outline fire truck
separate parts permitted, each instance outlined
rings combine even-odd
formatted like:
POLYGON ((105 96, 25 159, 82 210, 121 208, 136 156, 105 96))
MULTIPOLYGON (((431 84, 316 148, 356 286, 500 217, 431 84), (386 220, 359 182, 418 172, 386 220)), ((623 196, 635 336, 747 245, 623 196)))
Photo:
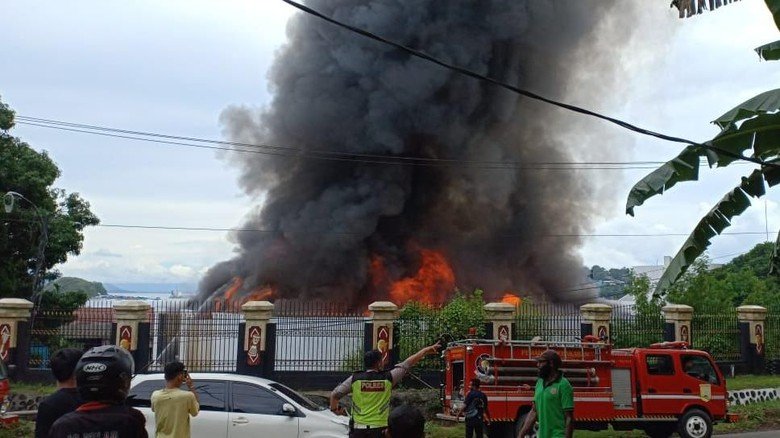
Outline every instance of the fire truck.
POLYGON ((653 344, 646 348, 616 349, 592 336, 587 336, 580 342, 513 341, 468 339, 449 343, 442 353, 445 363, 442 387, 443 413, 438 414, 439 419, 456 420, 455 414, 462 407, 471 379, 476 378, 481 381, 481 389, 488 398, 488 408, 492 421, 489 433, 491 437, 515 437, 524 423, 526 414, 531 410, 537 373, 536 358, 549 348, 557 351, 563 362, 561 370, 574 388, 574 423, 576 429, 602 430, 611 425, 614 430, 643 429, 650 437, 667 437, 677 431, 683 438, 706 438, 711 435, 713 422, 726 420, 727 408, 726 384, 722 374, 708 353, 687 348, 687 343, 671 342, 653 344))

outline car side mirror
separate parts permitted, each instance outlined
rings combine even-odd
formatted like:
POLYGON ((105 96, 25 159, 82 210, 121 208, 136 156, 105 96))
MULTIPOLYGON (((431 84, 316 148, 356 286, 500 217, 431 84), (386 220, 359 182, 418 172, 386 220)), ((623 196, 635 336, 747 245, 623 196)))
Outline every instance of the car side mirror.
POLYGON ((288 403, 284 403, 282 407, 282 411, 284 414, 292 416, 296 414, 297 411, 296 411, 295 407, 288 403))

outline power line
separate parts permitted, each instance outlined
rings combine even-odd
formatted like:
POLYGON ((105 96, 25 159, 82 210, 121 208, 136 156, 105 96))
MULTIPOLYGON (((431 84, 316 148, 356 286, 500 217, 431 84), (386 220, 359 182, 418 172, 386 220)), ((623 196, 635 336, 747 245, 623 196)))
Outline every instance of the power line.
POLYGON ((481 74, 471 70, 448 63, 423 52, 384 38, 365 30, 342 22, 329 17, 311 8, 291 0, 281 0, 284 2, 304 12, 317 17, 330 23, 365 37, 393 47, 411 55, 464 75, 498 86, 524 96, 577 113, 583 114, 609 122, 623 128, 645 135, 672 142, 689 144, 715 151, 726 156, 767 166, 780 168, 778 164, 767 162, 759 158, 749 157, 716 147, 709 142, 699 143, 680 137, 676 137, 642 128, 622 120, 580 107, 551 99, 527 90, 481 74))
POLYGON ((630 161, 622 162, 610 161, 588 162, 528 162, 449 159, 425 157, 394 156, 377 154, 355 153, 321 150, 312 150, 300 148, 218 140, 124 129, 70 122, 19 115, 16 118, 20 124, 97 135, 104 135, 134 140, 147 141, 184 146, 240 152, 262 153, 271 155, 326 159, 330 158, 351 161, 385 164, 406 164, 419 165, 429 163, 435 163, 477 165, 509 167, 519 166, 525 168, 533 166, 563 166, 592 165, 614 166, 637 165, 659 165, 665 163, 660 161, 630 161), (212 147, 190 143, 193 142, 222 145, 231 147, 212 147), (166 140, 153 140, 141 137, 162 138, 166 140), (236 149, 236 147, 243 147, 252 149, 236 149))
MULTIPOLYGON (((356 154, 332 151, 310 150, 299 148, 235 142, 115 128, 24 116, 17 116, 18 124, 79 133, 155 143, 203 149, 320 160, 354 162, 368 164, 381 164, 411 166, 442 167, 461 166, 490 170, 620 170, 653 169, 665 162, 659 161, 610 161, 582 162, 536 162, 464 160, 421 157, 395 156, 372 154, 356 154)), ((703 160, 699 166, 707 166, 703 160)))
MULTIPOLYGON (((285 233, 281 230, 242 228, 196 227, 172 226, 148 225, 120 224, 98 224, 99 227, 114 228, 190 231, 207 231, 230 232, 249 232, 270 234, 279 233, 285 233)), ((562 238, 599 237, 632 237, 636 238, 649 237, 673 237, 688 236, 690 233, 658 233, 636 234, 589 234, 585 233, 579 234, 574 233, 570 234, 542 234, 541 237, 562 238)), ((342 232, 329 230, 319 230, 315 231, 299 230, 286 233, 294 234, 334 235, 361 236, 366 233, 350 232, 346 231, 342 232)), ((744 232, 726 232, 720 234, 722 235, 763 235, 764 231, 748 231, 744 232)), ((510 238, 527 238, 527 235, 517 234, 502 234, 495 237, 510 238)), ((453 233, 423 233, 422 236, 429 235, 437 236, 440 235, 448 235, 453 233)))

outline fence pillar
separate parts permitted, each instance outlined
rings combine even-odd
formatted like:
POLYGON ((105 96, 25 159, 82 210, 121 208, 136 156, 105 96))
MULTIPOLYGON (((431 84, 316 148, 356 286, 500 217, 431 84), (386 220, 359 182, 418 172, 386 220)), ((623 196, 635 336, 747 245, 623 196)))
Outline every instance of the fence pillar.
POLYGON ((611 338, 610 327, 610 323, 612 311, 612 307, 606 304, 591 303, 580 306, 581 321, 581 337, 592 335, 597 336, 602 342, 609 342, 611 338))
POLYGON ((739 326, 740 330, 740 347, 743 360, 745 361, 748 372, 753 373, 761 373, 765 371, 765 343, 766 335, 764 329, 764 324, 768 310, 762 306, 746 305, 737 308, 739 326))
POLYGON ((240 306, 246 322, 239 324, 239 334, 236 369, 239 374, 251 375, 263 377, 269 377, 273 370, 273 362, 275 355, 275 325, 270 322, 274 308, 274 304, 268 301, 250 301, 240 306))
POLYGON ((394 348, 395 347, 393 335, 394 324, 398 316, 398 306, 391 302, 385 301, 378 301, 370 304, 367 308, 371 311, 370 322, 367 322, 366 334, 370 333, 370 338, 371 343, 366 350, 375 349, 380 350, 387 365, 392 365, 397 359, 398 355, 394 348))
POLYGON ((691 325, 693 313, 693 308, 687 305, 667 304, 662 309, 665 321, 664 328, 664 341, 673 342, 687 342, 689 346, 692 345, 693 334, 691 329, 691 325))
POLYGON ((26 372, 28 363, 29 355, 30 319, 33 303, 25 299, 13 298, 4 298, 0 300, 0 360, 14 368, 14 377, 21 376, 26 372), (29 342, 19 342, 17 345, 18 340, 26 340, 29 342))
POLYGON ((516 306, 511 304, 500 302, 492 302, 483 306, 486 314, 486 335, 492 339, 496 339, 504 341, 511 341, 513 336, 516 313, 516 306))
POLYGON ((115 322, 112 327, 114 343, 130 352, 135 362, 135 373, 145 372, 149 366, 151 359, 151 347, 150 340, 151 328, 149 319, 151 307, 147 302, 135 300, 119 301, 113 304, 115 312, 115 322))

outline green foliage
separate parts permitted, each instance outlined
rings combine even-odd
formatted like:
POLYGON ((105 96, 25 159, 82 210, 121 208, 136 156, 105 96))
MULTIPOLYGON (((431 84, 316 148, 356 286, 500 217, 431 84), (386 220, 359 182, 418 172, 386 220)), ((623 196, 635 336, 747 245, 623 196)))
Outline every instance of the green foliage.
POLYGON ((32 437, 34 434, 35 423, 33 421, 21 420, 18 422, 13 424, 3 425, 0 428, 0 438, 32 437))
POLYGON ((737 257, 721 267, 711 270, 707 268, 709 261, 706 256, 701 257, 693 263, 692 267, 673 285, 669 288, 667 299, 671 302, 689 305, 700 311, 705 308, 707 313, 722 312, 733 312, 734 307, 750 304, 768 307, 780 307, 780 280, 773 276, 769 276, 769 261, 768 257, 772 250, 772 243, 761 243, 746 253, 737 257))
POLYGON ((85 292, 89 298, 102 295, 107 295, 107 291, 101 282, 90 282, 81 278, 71 277, 60 277, 45 286, 44 290, 61 293, 65 293, 79 291, 85 292))
POLYGON ((609 269, 604 268, 598 265, 594 265, 591 269, 591 273, 590 277, 599 284, 599 296, 607 298, 613 298, 625 295, 625 289, 626 285, 630 280, 631 274, 630 269, 625 267, 617 269, 613 268, 609 269))
MULTIPOLYGON (((457 292, 451 301, 441 308, 437 309, 425 304, 413 301, 408 302, 400 311, 398 322, 398 346, 402 360, 425 346, 433 344, 441 335, 446 334, 455 339, 461 339, 467 336, 470 328, 476 328, 478 337, 484 337, 485 316, 483 294, 481 290, 477 290, 470 294, 457 292)), ((440 365, 440 359, 430 357, 423 360, 419 366, 423 368, 431 368, 438 369, 440 365)))
MULTIPOLYGON (((738 105, 713 121, 722 131, 707 142, 688 145, 680 154, 637 182, 629 193, 626 205, 626 213, 633 216, 635 207, 642 205, 649 198, 664 193, 679 182, 698 180, 700 158, 705 156, 711 166, 725 167, 737 160, 744 154, 761 159, 771 165, 764 165, 747 177, 742 177, 741 183, 727 194, 701 219, 675 256, 657 284, 655 294, 660 295, 665 294, 671 285, 678 281, 707 248, 712 238, 731 225, 732 218, 742 213, 751 204, 750 197, 756 198, 765 195, 765 185, 771 187, 780 183, 780 169, 774 167, 780 163, 780 88, 764 92, 738 105)), ((764 59, 778 59, 778 43, 771 43, 756 49, 764 59)), ((780 0, 765 0, 767 6, 780 30, 780 0)))
MULTIPOLYGON (((87 293, 80 291, 61 293, 53 291, 45 291, 41 293, 39 305, 35 312, 33 323, 33 333, 31 337, 31 345, 46 349, 50 354, 59 349, 69 347, 81 347, 81 345, 73 342, 68 336, 63 335, 61 329, 75 320, 74 312, 85 304, 88 299, 87 293)), ((38 353, 34 352, 31 355, 32 365, 47 366, 38 362, 42 359, 38 353)))
POLYGON ((629 280, 625 289, 626 293, 634 297, 635 303, 634 307, 629 309, 617 308, 613 309, 612 328, 611 333, 613 345, 620 348, 648 346, 653 343, 663 341, 663 334, 664 322, 661 312, 663 301, 658 297, 650 295, 650 279, 645 275, 638 276, 631 272, 629 280))
POLYGON ((340 371, 353 372, 361 370, 364 368, 364 352, 361 350, 356 350, 343 358, 339 367, 340 371))
POLYGON ((13 126, 13 111, 0 101, 0 197, 11 191, 19 193, 31 202, 17 200, 11 213, 0 210, 0 297, 14 297, 29 298, 32 294, 34 275, 38 261, 38 246, 43 235, 42 231, 44 221, 48 224, 48 242, 45 247, 42 274, 45 278, 56 277, 56 272, 50 270, 56 265, 65 262, 69 254, 78 255, 82 247, 84 227, 99 224, 98 218, 90 211, 88 203, 75 193, 68 194, 63 190, 52 187, 61 172, 46 152, 38 152, 27 144, 5 132, 13 126))

